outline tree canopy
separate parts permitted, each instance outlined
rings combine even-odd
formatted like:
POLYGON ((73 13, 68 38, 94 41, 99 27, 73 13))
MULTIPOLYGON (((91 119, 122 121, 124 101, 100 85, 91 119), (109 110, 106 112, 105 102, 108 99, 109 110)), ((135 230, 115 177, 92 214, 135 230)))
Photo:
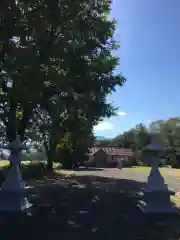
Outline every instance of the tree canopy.
POLYGON ((52 167, 52 157, 59 142, 70 132, 69 139, 72 148, 76 148, 81 140, 76 138, 88 139, 92 134, 93 126, 105 117, 109 117, 115 114, 117 108, 106 101, 106 97, 119 86, 123 86, 125 79, 120 73, 116 74, 114 70, 119 63, 119 59, 113 56, 111 53, 119 47, 114 37, 116 21, 107 19, 111 9, 111 1, 85 0, 80 1, 64 0, 27 0, 11 0, 7 1, 3 0, 0 4, 1 13, 0 16, 0 86, 2 90, 1 94, 0 111, 0 117, 3 124, 8 142, 15 140, 16 134, 20 134, 21 140, 30 139, 30 135, 36 143, 44 144, 47 151, 49 162, 49 166, 52 167))

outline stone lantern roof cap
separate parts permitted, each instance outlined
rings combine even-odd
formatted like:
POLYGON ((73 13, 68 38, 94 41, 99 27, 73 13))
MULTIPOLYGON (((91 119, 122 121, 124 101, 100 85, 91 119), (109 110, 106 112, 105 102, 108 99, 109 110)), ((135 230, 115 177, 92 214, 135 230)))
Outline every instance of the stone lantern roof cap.
POLYGON ((162 145, 155 143, 157 144, 151 144, 147 145, 144 149, 146 150, 150 150, 163 151, 167 150, 167 147, 163 146, 160 146, 162 145))
POLYGON ((167 147, 165 146, 163 146, 158 143, 157 142, 157 135, 152 135, 151 139, 151 143, 144 148, 144 150, 148 150, 161 151, 166 151, 167 149, 167 147))

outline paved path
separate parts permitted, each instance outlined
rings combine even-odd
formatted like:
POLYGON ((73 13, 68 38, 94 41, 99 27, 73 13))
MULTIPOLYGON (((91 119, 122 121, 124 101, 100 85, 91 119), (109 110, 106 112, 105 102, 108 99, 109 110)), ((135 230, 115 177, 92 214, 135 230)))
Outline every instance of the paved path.
MULTIPOLYGON (((94 169, 75 171, 75 174, 78 176, 95 176, 111 178, 122 179, 127 179, 143 183, 146 183, 147 181, 148 174, 147 174, 144 172, 136 170, 128 169, 129 168, 123 169, 116 169, 109 168, 105 169, 101 169, 97 170, 94 169)), ((165 176, 165 182, 168 186, 170 189, 179 190, 180 190, 180 180, 172 176, 166 175, 165 176)))

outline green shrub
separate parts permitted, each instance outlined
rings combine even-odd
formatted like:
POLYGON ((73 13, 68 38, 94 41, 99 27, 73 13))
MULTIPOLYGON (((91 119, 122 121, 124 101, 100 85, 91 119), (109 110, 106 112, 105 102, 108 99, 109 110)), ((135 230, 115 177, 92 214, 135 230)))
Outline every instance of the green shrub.
POLYGON ((33 161, 29 164, 21 164, 21 167, 23 179, 28 180, 28 179, 32 179, 36 178, 41 177, 45 174, 46 168, 46 167, 45 163, 38 161, 33 161))

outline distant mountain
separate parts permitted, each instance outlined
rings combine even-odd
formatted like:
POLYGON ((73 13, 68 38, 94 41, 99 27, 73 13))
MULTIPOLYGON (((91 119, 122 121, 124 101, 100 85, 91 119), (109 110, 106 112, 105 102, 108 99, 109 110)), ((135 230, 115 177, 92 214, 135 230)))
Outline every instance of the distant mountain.
POLYGON ((99 140, 105 140, 108 139, 103 136, 97 136, 96 139, 99 140))

